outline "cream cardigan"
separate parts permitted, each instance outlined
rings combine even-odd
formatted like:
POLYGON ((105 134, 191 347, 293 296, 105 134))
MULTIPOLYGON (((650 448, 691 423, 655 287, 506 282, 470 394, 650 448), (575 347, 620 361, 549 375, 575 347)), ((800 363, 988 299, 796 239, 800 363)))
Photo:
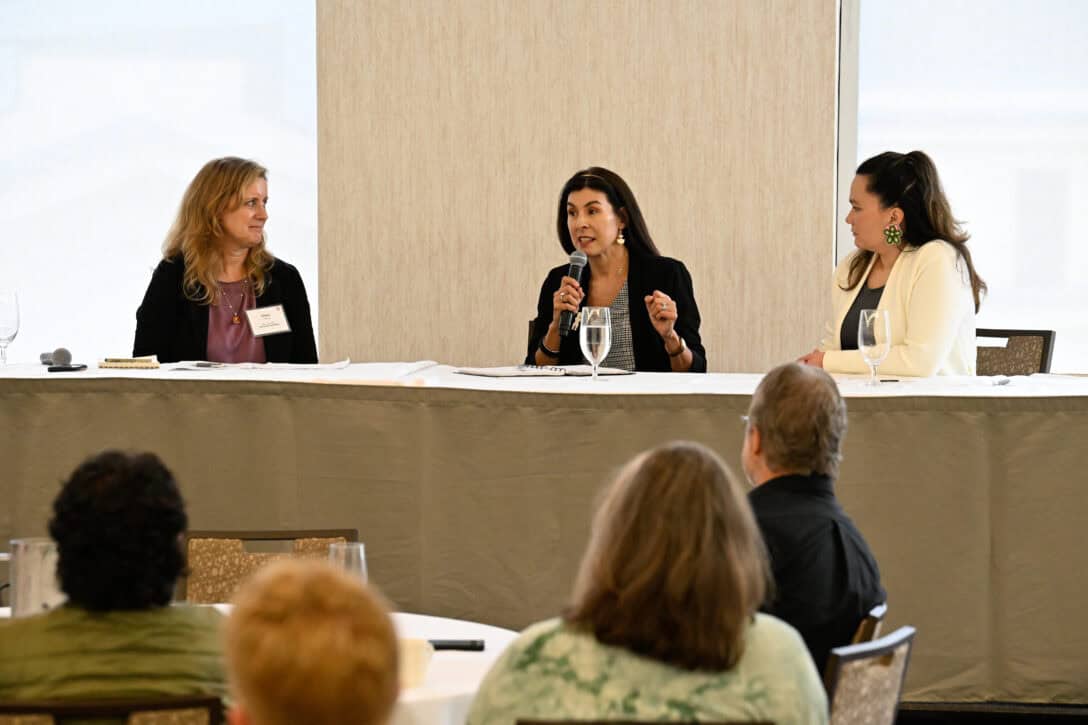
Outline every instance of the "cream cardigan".
MULTIPOLYGON (((943 241, 935 240, 918 247, 907 246, 894 263, 877 309, 890 311, 891 347, 888 357, 878 367, 879 373, 899 376, 974 375, 976 367, 975 311, 968 271, 952 245, 943 241)), ((868 373, 868 367, 858 350, 842 351, 840 344, 840 331, 843 320, 869 274, 875 254, 859 284, 853 290, 843 290, 848 276, 851 254, 839 266, 835 273, 832 288, 833 319, 827 323, 819 349, 825 351, 823 367, 831 373, 868 373)))

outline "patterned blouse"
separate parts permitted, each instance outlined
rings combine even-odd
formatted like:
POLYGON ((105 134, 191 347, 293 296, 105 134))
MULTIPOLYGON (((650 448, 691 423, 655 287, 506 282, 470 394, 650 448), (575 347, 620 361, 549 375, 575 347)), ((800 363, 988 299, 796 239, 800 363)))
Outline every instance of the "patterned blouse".
POLYGON ((799 634, 792 627, 769 615, 758 614, 747 633, 745 651, 739 663, 729 671, 688 671, 612 646, 600 644, 592 635, 573 628, 556 619, 530 626, 503 653, 482 682, 468 717, 468 725, 514 725, 518 719, 588 720, 601 719, 646 720, 772 721, 780 725, 825 725, 828 721, 828 704, 820 678, 799 634))
POLYGON ((625 280, 619 292, 610 305, 610 313, 612 333, 610 352, 601 363, 601 367, 610 367, 631 371, 635 371, 635 361, 631 328, 628 284, 625 280))

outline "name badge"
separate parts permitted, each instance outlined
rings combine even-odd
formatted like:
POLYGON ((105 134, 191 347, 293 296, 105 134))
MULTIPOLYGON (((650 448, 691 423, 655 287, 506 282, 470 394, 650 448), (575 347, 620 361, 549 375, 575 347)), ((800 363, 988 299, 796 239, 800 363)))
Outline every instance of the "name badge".
POLYGON ((292 329, 289 324, 282 303, 277 305, 245 310, 250 327, 255 337, 260 337, 288 332, 292 329))

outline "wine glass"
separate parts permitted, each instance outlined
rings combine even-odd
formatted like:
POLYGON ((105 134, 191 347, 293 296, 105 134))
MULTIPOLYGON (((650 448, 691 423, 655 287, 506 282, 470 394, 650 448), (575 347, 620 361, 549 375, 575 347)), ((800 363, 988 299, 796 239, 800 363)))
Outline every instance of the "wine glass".
POLYGON ((20 321, 19 312, 18 297, 16 292, 0 290, 0 365, 7 365, 6 351, 7 347, 15 338, 18 333, 20 321))
POLYGON ((328 558, 331 563, 366 583, 368 579, 364 544, 359 542, 335 542, 329 545, 328 558))
POLYGON ((579 340, 582 353, 592 366, 592 378, 596 380, 600 364, 609 353, 611 345, 611 328, 610 309, 606 307, 584 307, 581 311, 581 317, 579 331, 579 340))
POLYGON ((876 385, 878 381, 876 375, 877 366, 888 356, 890 349, 890 323, 889 312, 885 310, 863 309, 860 313, 858 325, 858 345, 863 357, 870 369, 869 385, 876 385))

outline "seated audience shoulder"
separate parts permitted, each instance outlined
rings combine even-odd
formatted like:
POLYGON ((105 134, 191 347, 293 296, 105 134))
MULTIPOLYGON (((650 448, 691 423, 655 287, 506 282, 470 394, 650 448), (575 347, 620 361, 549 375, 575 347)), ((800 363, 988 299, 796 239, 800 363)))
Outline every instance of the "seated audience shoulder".
POLYGON ((213 609, 170 605, 171 595, 184 564, 179 540, 188 523, 184 503, 172 475, 154 455, 108 451, 87 459, 74 471, 54 501, 49 533, 58 545, 57 579, 68 602, 48 612, 0 623, 0 700, 119 698, 200 694, 222 696, 226 690, 220 639, 221 615, 213 609))
POLYGON ((519 719, 566 720, 604 720, 619 717, 632 721, 682 720, 686 721, 773 722, 783 725, 827 723, 825 691, 801 638, 793 628, 771 615, 758 613, 748 629, 743 654, 735 667, 724 671, 686 670, 633 653, 623 648, 600 644, 593 635, 556 619, 542 622, 527 629, 506 649, 482 683, 468 719, 469 725, 514 725, 519 719))

